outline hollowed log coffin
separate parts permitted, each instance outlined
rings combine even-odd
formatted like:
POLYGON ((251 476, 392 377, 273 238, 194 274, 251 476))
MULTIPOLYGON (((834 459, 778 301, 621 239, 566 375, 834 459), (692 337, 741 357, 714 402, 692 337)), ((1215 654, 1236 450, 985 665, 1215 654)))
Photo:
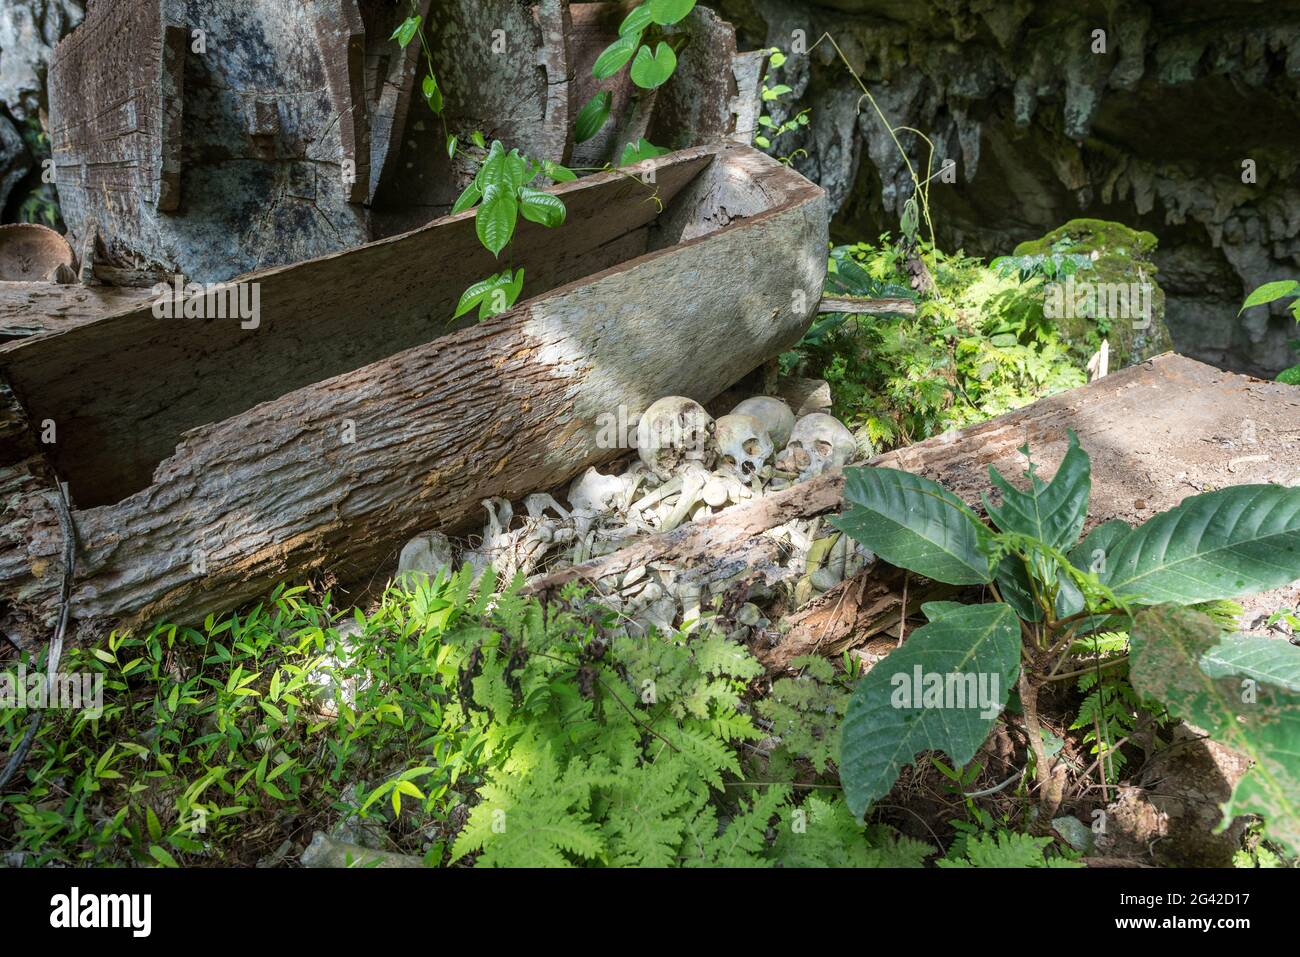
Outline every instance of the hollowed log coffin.
POLYGON ((612 415, 633 421, 653 400, 674 393, 705 401, 797 341, 812 319, 826 272, 827 216, 823 192, 790 169, 748 147, 720 144, 680 152, 554 188, 568 206, 568 222, 555 230, 523 221, 502 262, 481 249, 471 211, 342 253, 243 276, 217 290, 256 289, 260 315, 255 325, 239 318, 160 318, 157 301, 0 344, 0 373, 11 392, 0 396, 0 488, 5 510, 0 531, 0 630, 20 646, 42 638, 58 610, 63 541, 53 497, 56 480, 69 489, 79 546, 70 613, 81 623, 199 618, 262 596, 277 583, 327 571, 343 582, 374 576, 407 538, 430 527, 455 532, 480 521, 486 496, 517 496, 566 481, 588 466, 627 452, 600 438, 612 415), (507 265, 525 267, 527 300, 488 321, 448 320, 467 285, 507 265))

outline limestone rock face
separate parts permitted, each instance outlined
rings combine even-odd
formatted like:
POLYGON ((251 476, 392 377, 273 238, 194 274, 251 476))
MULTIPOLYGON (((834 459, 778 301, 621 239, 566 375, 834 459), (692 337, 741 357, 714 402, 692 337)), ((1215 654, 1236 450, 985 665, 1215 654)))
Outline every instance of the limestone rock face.
MULTIPOLYGON (((1245 295, 1264 281, 1300 275, 1300 153, 1293 146, 1300 115, 1300 0, 1136 0, 1132 3, 948 0, 717 0, 712 4, 738 27, 742 46, 773 45, 789 52, 798 36, 810 47, 829 30, 894 125, 922 129, 936 145, 935 170, 947 157, 957 161, 957 183, 932 183, 931 203, 940 244, 994 257, 1080 216, 1122 222, 1160 237, 1154 256, 1165 294, 1168 326, 1176 349, 1206 361, 1268 376, 1296 362, 1288 345, 1297 328, 1279 305, 1236 317, 1245 295)), ((894 228, 913 187, 903 160, 869 104, 857 110, 859 91, 826 41, 806 56, 790 55, 778 77, 794 91, 769 106, 777 121, 810 107, 809 124, 775 142, 773 152, 794 156, 794 167, 824 187, 836 213, 837 238, 860 240, 894 228)), ((899 137, 922 169, 925 145, 908 133, 899 137)))
POLYGON ((46 69, 57 41, 82 20, 84 4, 78 0, 5 0, 0 6, 0 105, 7 109, 11 117, 20 123, 37 116, 43 100, 46 69))

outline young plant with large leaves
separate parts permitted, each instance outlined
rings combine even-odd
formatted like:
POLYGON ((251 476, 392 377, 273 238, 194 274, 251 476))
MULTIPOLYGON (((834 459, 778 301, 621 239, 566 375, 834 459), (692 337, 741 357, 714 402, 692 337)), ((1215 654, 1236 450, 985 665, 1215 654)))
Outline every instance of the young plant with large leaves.
POLYGON ((1277 839, 1300 851, 1300 650, 1286 643, 1224 634, 1222 623, 1192 607, 1276 588, 1300 578, 1300 489, 1271 485, 1236 486, 1196 495, 1134 529, 1119 520, 1102 523, 1081 540, 1091 492, 1090 460, 1072 432, 1067 450, 1051 481, 1042 480, 1031 458, 1023 483, 1014 484, 990 467, 990 479, 1001 500, 984 499, 992 528, 956 496, 932 480, 888 468, 848 469, 845 482, 846 513, 834 523, 886 561, 935 581, 961 587, 982 586, 985 603, 930 602, 921 608, 930 621, 861 681, 847 708, 841 736, 840 772, 850 809, 859 816, 892 788, 902 768, 927 751, 941 751, 959 765, 971 760, 992 729, 1014 683, 1018 688, 1044 810, 1054 813, 1063 793, 1037 717, 1037 696, 1047 684, 1076 676, 1090 664, 1088 638, 1117 632, 1130 636, 1132 681, 1139 693, 1252 757, 1256 765, 1234 792, 1230 813, 1263 813, 1277 839))

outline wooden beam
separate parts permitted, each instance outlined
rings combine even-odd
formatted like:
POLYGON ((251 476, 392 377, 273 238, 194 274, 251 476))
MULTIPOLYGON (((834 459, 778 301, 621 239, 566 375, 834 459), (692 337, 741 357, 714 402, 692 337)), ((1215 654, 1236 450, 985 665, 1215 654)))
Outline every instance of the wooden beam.
POLYGON ((896 314, 911 316, 916 314, 917 303, 914 299, 900 298, 871 298, 823 296, 818 306, 817 313, 840 313, 869 315, 896 314))

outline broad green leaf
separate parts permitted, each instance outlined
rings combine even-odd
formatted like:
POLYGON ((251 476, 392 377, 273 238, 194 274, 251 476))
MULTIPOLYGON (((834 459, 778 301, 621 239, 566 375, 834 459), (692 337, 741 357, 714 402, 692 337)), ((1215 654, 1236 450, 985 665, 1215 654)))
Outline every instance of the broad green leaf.
POLYGON ((598 79, 604 79, 611 76, 624 66, 634 55, 640 42, 641 31, 635 31, 621 36, 600 54, 593 65, 592 70, 593 76, 598 79))
POLYGON ((487 293, 498 285, 498 276, 495 275, 486 279, 478 281, 470 285, 463 293, 459 300, 457 308, 452 318, 458 318, 479 304, 487 293))
POLYGON ((389 39, 397 41, 403 50, 416 35, 422 20, 422 16, 416 15, 407 18, 396 28, 389 39))
POLYGON ((458 138, 454 135, 449 135, 447 138, 447 153, 450 158, 454 158, 458 144, 458 138))
POLYGON ((648 0, 649 11, 654 22, 661 25, 669 25, 679 21, 689 14, 696 4, 696 0, 648 0))
POLYGON ((520 189, 520 212, 526 219, 548 227, 556 227, 564 223, 566 215, 565 204, 555 195, 527 187, 520 189))
POLYGON ((919 211, 914 196, 905 202, 902 216, 900 220, 900 231, 910 240, 914 240, 919 228, 919 211))
POLYGON ((461 296, 453 320, 464 314, 477 305, 479 308, 479 319, 483 320, 507 310, 513 306, 521 293, 524 279, 524 271, 522 267, 513 273, 508 269, 472 284, 461 296))
POLYGON ((987 737, 1018 676, 1020 656, 1020 629, 1014 610, 1002 603, 965 606, 959 611, 942 602, 938 617, 909 635, 903 645, 873 667, 860 682, 849 703, 841 734, 840 777, 849 807, 859 820, 871 804, 888 793, 903 767, 927 750, 943 751, 957 768, 970 762, 987 737))
MULTIPOLYGON (((1243 665, 1240 649, 1231 645, 1224 652, 1221 629, 1211 618, 1191 609, 1165 605, 1138 612, 1131 635, 1130 676, 1135 689, 1146 698, 1163 702, 1173 715, 1207 731, 1215 740, 1249 758, 1254 763, 1237 784, 1223 811, 1225 824, 1241 813, 1263 815, 1269 837, 1288 846, 1293 853, 1300 852, 1300 695, 1228 667, 1223 655, 1243 665)), ((1256 658, 1253 663, 1269 673, 1294 674, 1272 654, 1266 662, 1256 658)))
POLYGON ((500 141, 494 141, 476 177, 475 181, 485 194, 490 186, 498 186, 513 195, 528 181, 528 165, 517 149, 507 152, 500 141))
POLYGON ((578 177, 572 170, 562 165, 549 160, 544 160, 542 166, 543 173, 553 181, 557 183, 575 181, 578 177))
POLYGON ((1243 485, 1189 497, 1178 506, 1149 520, 1112 545, 1101 580, 1118 594, 1138 596, 1143 604, 1171 603, 1188 604, 1262 592, 1300 579, 1300 489, 1273 485, 1243 485))
POLYGON ((844 499, 851 504, 842 516, 831 523, 890 563, 947 584, 982 584, 992 580, 988 551, 990 533, 958 497, 929 479, 888 468, 846 468, 844 499))
MULTIPOLYGON (((1046 483, 1036 475, 1036 465, 1030 459, 1026 474, 1030 488, 1024 492, 1011 485, 993 466, 989 466, 990 481, 1002 494, 1002 505, 994 506, 986 494, 983 499, 989 516, 1000 529, 1027 535, 1058 549, 1068 549, 1077 543, 1086 518, 1091 489, 1089 457, 1080 446, 1077 435, 1070 430, 1068 448, 1051 482, 1046 483)), ((1029 448, 1025 445, 1019 450, 1029 458, 1029 448)))
POLYGON ((486 292, 480 305, 479 317, 480 321, 509 310, 516 302, 522 290, 525 270, 521 267, 512 275, 510 270, 503 271, 494 287, 486 292))
POLYGON ((1083 571, 1091 572, 1104 579, 1109 555, 1115 544, 1132 531, 1131 527, 1122 520, 1115 519, 1103 523, 1095 527, 1082 542, 1073 548, 1068 554, 1071 564, 1083 571))
MULTIPOLYGON (((1001 531, 1027 535, 1056 549, 1067 549, 1076 543, 1085 521, 1091 488, 1089 458, 1080 446, 1076 434, 1070 430, 1068 448, 1051 482, 1044 482, 1037 474, 1027 445, 1019 450, 1030 460, 1026 473, 1029 489, 1022 491, 1013 486, 993 466, 989 467, 990 481, 1001 491, 1002 503, 996 507, 987 494, 983 499, 987 512, 1001 531)), ((1033 597, 1029 572, 1020 556, 1005 557, 998 565, 996 578, 1003 597, 1027 621, 1042 621, 1042 609, 1033 597)), ((1082 595, 1067 576, 1061 573, 1055 561, 1043 556, 1033 558, 1037 581, 1054 581, 1058 593, 1053 612, 1056 617, 1068 616, 1082 608, 1082 595)))
POLYGON ((484 158, 475 177, 475 182, 481 189, 485 189, 490 182, 499 185, 504 185, 506 179, 504 167, 505 148, 500 141, 493 141, 484 158))
POLYGON ((1300 295, 1300 281, 1290 280, 1283 280, 1266 283, 1254 290, 1246 299, 1239 313, 1255 306, 1270 303, 1283 298, 1300 295))
POLYGON ((575 121, 574 136, 576 143, 582 143, 592 138, 607 121, 610 115, 612 100, 612 93, 607 90, 596 92, 581 109, 575 121))
POLYGON ((150 856, 160 864, 165 867, 174 869, 180 867, 173 856, 164 848, 156 844, 152 844, 149 849, 150 856))
POLYGON ((1027 621, 1037 622, 1042 620, 1042 611, 1034 599, 1028 573, 1021 558, 1017 555, 1008 555, 999 562, 995 570, 995 580, 1003 600, 1012 607, 1021 618, 1027 621))
POLYGON ((653 145, 642 136, 636 144, 630 143, 626 144, 620 158, 619 166, 631 165, 647 159, 653 158, 667 154, 669 150, 653 145))
POLYGON ((1300 649, 1285 640, 1249 635, 1224 635, 1216 645, 1202 655, 1200 662, 1201 669, 1211 678, 1236 676, 1249 678, 1300 695, 1300 649))
POLYGON ((639 87, 646 89, 653 89, 659 87, 670 78, 676 67, 677 59, 673 50, 666 42, 660 41, 652 55, 649 46, 642 46, 638 49, 630 71, 631 80, 639 87))
POLYGON ((650 3, 645 2, 633 9, 622 22, 618 31, 620 37, 635 33, 639 36, 644 29, 654 22, 650 3))
POLYGON ((471 181, 455 202, 451 209, 451 214, 454 215, 465 211, 473 207, 482 197, 482 192, 477 183, 471 181))
POLYGON ((1276 381, 1286 384, 1300 386, 1300 364, 1284 370, 1278 374, 1276 381))
POLYGON ((941 618, 953 614, 960 613, 968 606, 964 603, 952 601, 934 601, 921 604, 922 613, 926 616, 927 620, 932 623, 937 621, 941 618))
POLYGON ((476 232, 482 245, 496 256, 508 244, 513 235, 518 215, 518 204, 514 192, 496 184, 485 186, 482 200, 476 215, 476 232))
POLYGON ((441 114, 443 107, 443 97, 435 78, 431 73, 424 76, 422 84, 422 90, 425 100, 434 114, 441 114))

